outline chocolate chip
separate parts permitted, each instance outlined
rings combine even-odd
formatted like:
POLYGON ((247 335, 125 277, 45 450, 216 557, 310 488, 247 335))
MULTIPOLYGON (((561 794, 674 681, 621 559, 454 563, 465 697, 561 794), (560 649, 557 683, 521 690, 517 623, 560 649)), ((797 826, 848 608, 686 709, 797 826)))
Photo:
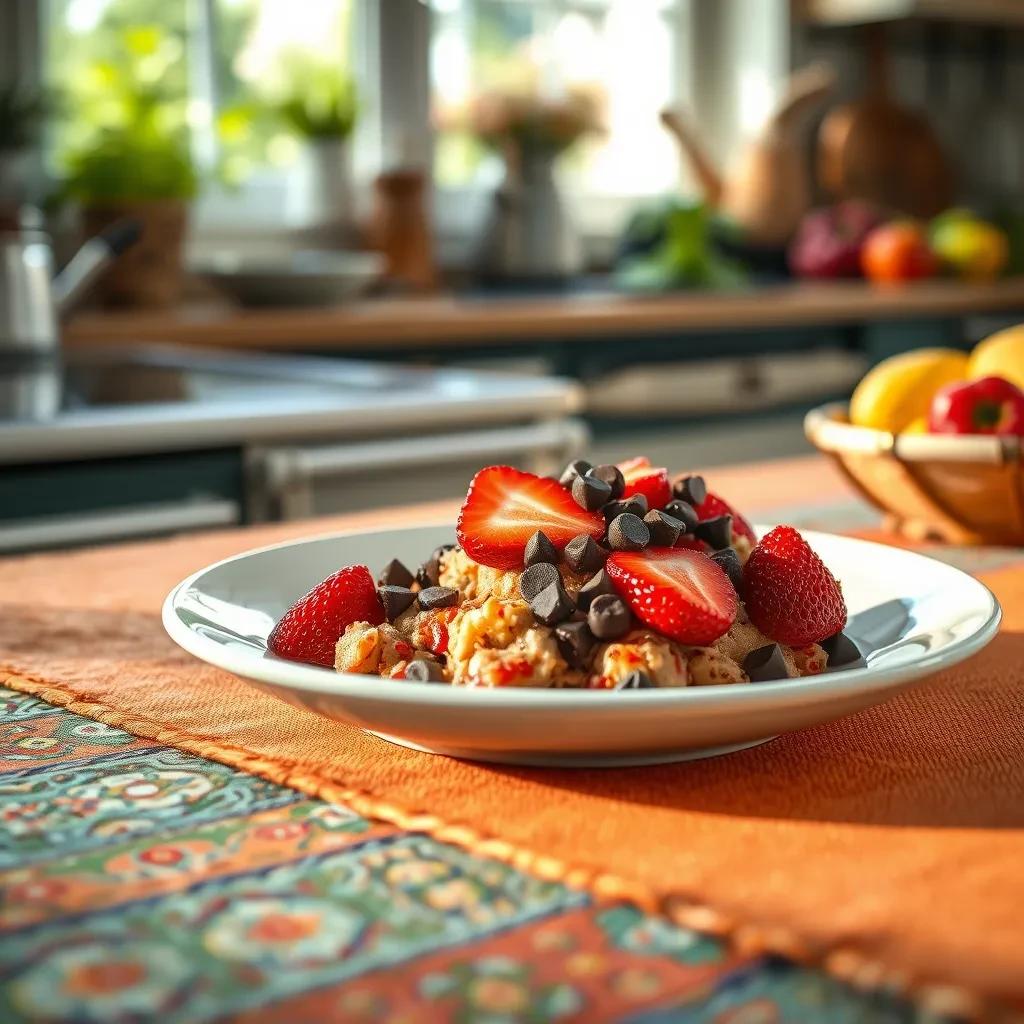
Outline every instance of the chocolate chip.
POLYGON ((650 531, 644 520, 631 513, 623 513, 615 518, 608 526, 608 541, 611 548, 618 551, 637 551, 642 549, 650 543, 651 537, 650 531))
POLYGON ((567 564, 572 571, 582 574, 588 574, 593 573, 602 568, 606 562, 609 552, 598 544, 590 535, 580 534, 569 542, 564 551, 564 557, 567 564))
POLYGON ((562 656, 570 667, 578 669, 586 669, 589 662, 589 657, 597 641, 585 621, 577 621, 574 617, 574 621, 564 622, 557 626, 555 630, 556 643, 562 656))
POLYGON ((712 553, 709 557, 725 571, 736 591, 740 592, 743 581, 743 570, 738 554, 734 548, 726 547, 712 553))
POLYGON ((448 552, 454 549, 454 545, 449 544, 440 546, 434 550, 426 561, 417 572, 416 581, 424 588, 435 586, 439 584, 440 563, 443 556, 448 552))
POLYGON ((676 481, 673 487, 673 495, 695 507, 702 504, 707 499, 707 491, 704 479, 698 475, 690 475, 676 481))
POLYGON ((560 476, 559 481, 564 487, 571 487, 573 482, 577 477, 582 476, 589 472, 592 468, 591 464, 584 460, 575 460, 569 463, 560 476))
POLYGON ((586 583, 582 586, 577 595, 577 604, 580 609, 589 609, 593 601, 598 597, 604 595, 617 596, 617 592, 610 578, 605 570, 601 569, 586 583))
POLYGON ((538 593, 530 602, 530 607, 535 617, 545 624, 550 626, 561 622, 568 618, 575 609, 573 602, 566 593, 560 579, 551 583, 538 593))
POLYGON ((625 481, 622 472, 614 465, 600 465, 595 467, 590 471, 590 475, 608 483, 611 489, 611 501, 620 498, 625 488, 625 481))
POLYGON ((720 550, 731 545, 732 539, 732 516, 727 514, 707 519, 697 525, 694 529, 694 534, 700 539, 705 541, 715 550, 720 550))
POLYGON ((379 586, 394 586, 404 588, 410 587, 414 581, 414 577, 411 571, 398 559, 394 559, 383 568, 378 581, 379 586))
POLYGON ((437 662, 417 659, 408 663, 405 669, 405 680, 436 683, 445 682, 443 670, 437 662))
POLYGON ((631 613, 623 600, 616 595, 603 594, 592 599, 588 613, 588 624, 591 631, 597 638, 607 640, 617 639, 628 633, 632 625, 631 613))
POLYGON ((615 685, 614 689, 618 690, 631 689, 654 688, 654 684, 646 672, 639 670, 634 670, 622 679, 615 685))
POLYGON ((619 515, 629 513, 641 518, 650 510, 645 495, 637 494, 625 499, 612 501, 606 504, 602 510, 608 523, 619 515))
POLYGON ((832 636, 821 641, 820 645, 825 651, 828 657, 828 668, 837 668, 863 661, 863 656, 855 642, 848 637, 844 632, 840 631, 832 636))
POLYGON ((652 510, 643 517, 643 522, 647 525, 650 535, 650 543, 655 546, 664 547, 672 547, 683 530, 683 524, 676 518, 659 510, 652 510))
POLYGON ((392 622, 408 609, 416 598, 416 594, 408 587, 392 585, 384 585, 377 590, 382 602, 387 621, 392 622))
POLYGON ((789 678, 789 674, 781 648, 778 644, 769 644, 750 652, 743 661, 743 669, 751 682, 764 682, 789 678))
POLYGON ((559 553, 547 536, 542 531, 536 531, 527 542, 524 553, 524 563, 527 567, 541 563, 557 564, 559 560, 559 553))
POLYGON ((430 610, 457 606, 460 598, 459 591, 453 588, 433 586, 420 591, 418 597, 420 607, 425 610, 430 610))
POLYGON ((571 487, 571 493, 577 504, 589 511, 595 511, 605 505, 611 498, 611 486, 605 481, 588 474, 574 478, 571 487))
POLYGON ((560 580, 559 570, 551 563, 542 562, 531 566, 524 571, 520 578, 519 588, 521 595, 525 601, 529 602, 546 587, 552 583, 560 580))
POLYGON ((683 523, 683 533, 691 533, 700 519, 692 505, 680 499, 675 499, 665 504, 664 511, 683 523))

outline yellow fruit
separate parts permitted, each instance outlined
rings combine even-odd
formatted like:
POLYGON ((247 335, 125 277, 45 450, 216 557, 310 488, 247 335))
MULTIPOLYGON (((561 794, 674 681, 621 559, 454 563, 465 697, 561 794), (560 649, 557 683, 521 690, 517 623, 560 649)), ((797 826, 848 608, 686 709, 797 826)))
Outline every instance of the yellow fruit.
POLYGON ((931 235, 932 248, 942 260, 961 277, 968 280, 984 281, 997 278, 1006 265, 1009 254, 1008 240, 1004 232, 994 225, 969 216, 962 216, 958 218, 940 218, 935 222, 931 235))
POLYGON ((857 425, 897 433, 902 431, 914 420, 926 416, 933 396, 938 389, 949 383, 967 378, 968 355, 951 349, 929 348, 902 353, 884 360, 867 373, 855 390, 850 403, 850 420, 857 425))
POLYGON ((928 426, 927 416, 921 416, 916 418, 904 427, 901 433, 906 434, 925 434, 929 433, 928 426))
POLYGON ((1024 389, 1024 323, 1000 331, 979 343, 974 349, 970 357, 967 375, 971 380, 987 376, 1001 377, 1024 389))

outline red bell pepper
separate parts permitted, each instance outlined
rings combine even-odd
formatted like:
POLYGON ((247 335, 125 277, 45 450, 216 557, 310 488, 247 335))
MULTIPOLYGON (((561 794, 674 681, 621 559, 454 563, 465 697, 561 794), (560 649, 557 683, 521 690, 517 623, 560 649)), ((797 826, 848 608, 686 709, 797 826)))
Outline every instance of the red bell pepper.
POLYGON ((939 390, 933 398, 928 419, 929 432, 943 434, 979 434, 1024 436, 1024 391, 1000 377, 990 376, 971 381, 954 383, 939 390))

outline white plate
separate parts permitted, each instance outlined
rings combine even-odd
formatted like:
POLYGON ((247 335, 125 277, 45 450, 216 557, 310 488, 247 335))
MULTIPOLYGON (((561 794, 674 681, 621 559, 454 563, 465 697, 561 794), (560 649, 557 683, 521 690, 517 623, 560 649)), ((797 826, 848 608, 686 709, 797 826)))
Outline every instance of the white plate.
POLYGON ((866 667, 773 683, 617 692, 532 689, 467 689, 346 674, 276 659, 265 652, 265 640, 275 621, 293 601, 343 564, 366 563, 375 573, 394 556, 415 566, 436 546, 452 541, 452 527, 422 527, 318 537, 248 552, 201 570, 178 585, 166 599, 162 619, 171 637, 193 655, 241 677, 288 702, 336 720, 347 722, 403 745, 452 756, 516 764, 600 766, 662 763, 724 753, 763 742, 779 734, 835 719, 888 699, 920 679, 975 654, 995 636, 1002 612, 987 587, 957 569, 915 553, 848 538, 809 532, 804 535, 842 582, 850 613, 849 632, 866 656, 866 667))

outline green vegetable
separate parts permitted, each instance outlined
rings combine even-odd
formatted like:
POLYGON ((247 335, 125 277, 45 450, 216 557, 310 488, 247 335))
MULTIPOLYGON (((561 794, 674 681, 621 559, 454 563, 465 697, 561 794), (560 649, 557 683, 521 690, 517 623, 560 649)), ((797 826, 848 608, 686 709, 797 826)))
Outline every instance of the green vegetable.
POLYGON ((318 61, 307 55, 284 60, 285 82, 283 93, 276 101, 276 111, 285 123, 295 134, 308 139, 345 139, 350 135, 356 123, 358 112, 357 90, 353 78, 341 68, 318 61))

